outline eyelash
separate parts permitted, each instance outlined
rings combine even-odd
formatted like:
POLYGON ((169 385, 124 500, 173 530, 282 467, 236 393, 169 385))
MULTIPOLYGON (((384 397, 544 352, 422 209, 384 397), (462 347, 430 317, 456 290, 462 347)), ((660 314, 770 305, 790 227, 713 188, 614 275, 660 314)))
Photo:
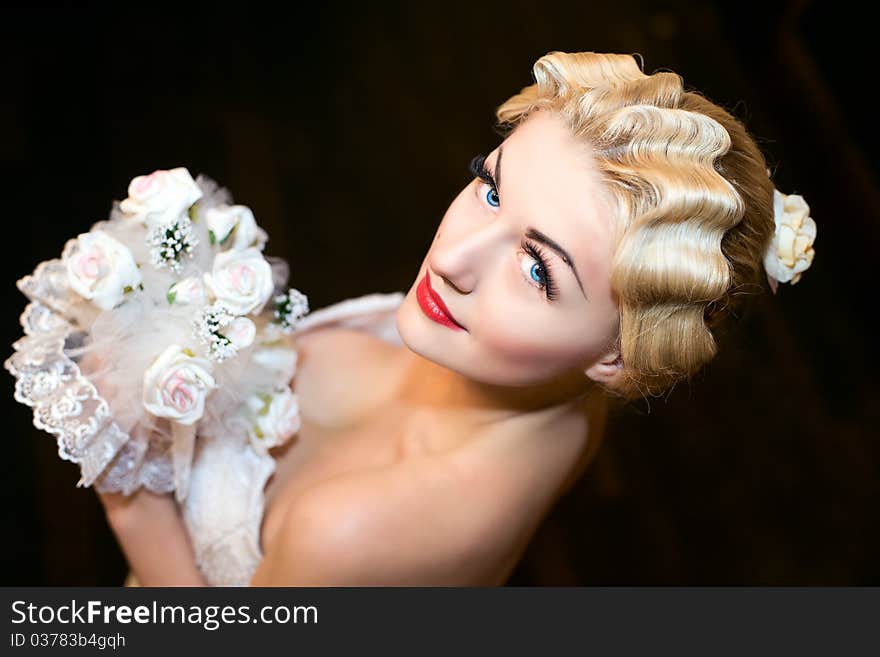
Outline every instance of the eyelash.
MULTIPOLYGON (((544 281, 538 288, 543 290, 547 299, 552 302, 559 296, 551 274, 549 262, 540 246, 524 239, 520 246, 526 254, 536 260, 544 275, 544 281)), ((494 178, 485 165, 486 156, 478 155, 470 159, 469 170, 472 175, 490 186, 500 200, 500 198, 494 178)), ((534 288, 535 284, 529 283, 534 288)))
POLYGON ((470 173, 475 177, 490 185, 494 191, 498 194, 496 183, 492 175, 485 166, 485 161, 486 157, 482 155, 477 155, 471 159, 469 166, 470 173))
POLYGON ((521 243, 521 248, 531 257, 536 260, 542 271, 544 282, 539 287, 544 290, 545 296, 550 301, 555 301, 558 297, 558 293, 551 274, 549 262, 546 258, 543 251, 539 245, 525 240, 521 243))

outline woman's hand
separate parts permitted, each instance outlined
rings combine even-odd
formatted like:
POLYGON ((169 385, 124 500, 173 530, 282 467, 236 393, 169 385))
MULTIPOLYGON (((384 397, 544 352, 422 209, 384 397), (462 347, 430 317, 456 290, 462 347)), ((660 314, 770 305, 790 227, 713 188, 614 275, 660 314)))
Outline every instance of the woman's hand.
MULTIPOLYGON (((105 509, 108 522, 141 586, 207 586, 206 582, 196 566, 194 553, 178 507, 171 495, 160 495, 141 488, 129 496, 118 493, 97 493, 105 509)), ((80 367, 104 397, 111 391, 101 376, 105 363, 101 355, 94 351, 88 351, 81 360, 80 367)))
POLYGON ((178 507, 171 495, 159 495, 142 488, 129 496, 118 493, 98 493, 105 509, 108 522, 116 536, 129 564, 142 586, 207 586, 206 582, 196 565, 194 553, 178 507))

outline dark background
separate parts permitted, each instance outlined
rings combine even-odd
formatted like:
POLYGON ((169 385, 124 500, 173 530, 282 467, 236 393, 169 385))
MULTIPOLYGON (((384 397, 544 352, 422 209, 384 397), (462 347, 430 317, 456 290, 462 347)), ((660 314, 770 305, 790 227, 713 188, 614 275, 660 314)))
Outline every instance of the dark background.
MULTIPOLYGON (((815 263, 799 284, 757 299, 714 362, 689 385, 681 384, 666 398, 639 403, 614 417, 596 463, 546 520, 509 583, 518 585, 711 584, 880 584, 877 382, 872 369, 878 358, 871 317, 880 243, 873 64, 868 57, 877 31, 846 2, 611 2, 553 2, 391 3, 222 9, 212 6, 196 11, 147 4, 130 13, 41 3, 0 10, 0 158, 4 236, 0 343, 9 345, 22 334, 17 319, 27 302, 13 284, 42 260, 59 257, 64 242, 106 216, 136 174, 182 165, 215 178, 252 209, 271 237, 265 253, 289 259, 294 285, 308 293, 313 309, 359 294, 408 289, 447 205, 468 179, 468 158, 494 148, 493 108, 529 81, 532 62, 550 50, 642 53, 646 72, 667 68, 745 121, 767 154, 782 192, 805 194, 818 225, 815 263)), ((127 571, 92 490, 75 488, 78 468, 57 458, 54 438, 33 428, 30 409, 12 400, 13 377, 7 376, 3 407, 1 584, 119 584, 127 571)))

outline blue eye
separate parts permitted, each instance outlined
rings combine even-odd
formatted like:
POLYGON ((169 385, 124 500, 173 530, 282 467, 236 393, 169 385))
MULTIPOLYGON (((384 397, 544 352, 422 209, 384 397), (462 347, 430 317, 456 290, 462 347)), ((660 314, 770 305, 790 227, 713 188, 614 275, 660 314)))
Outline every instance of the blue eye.
POLYGON ((529 272, 530 276, 535 282, 540 283, 544 283, 544 273, 543 269, 539 263, 535 263, 530 269, 529 272))
POLYGON ((545 258, 538 246, 523 240, 519 268, 524 279, 529 285, 544 291, 546 298, 551 302, 559 296, 550 271, 551 265, 545 258))
POLYGON ((531 282, 537 284, 537 287, 544 288, 547 283, 548 277, 543 263, 535 252, 530 249, 525 249, 526 252, 520 264, 521 271, 526 280, 531 282))
POLYGON ((490 187, 486 194, 486 199, 489 204, 493 207, 500 207, 500 199, 497 191, 494 187, 490 187))

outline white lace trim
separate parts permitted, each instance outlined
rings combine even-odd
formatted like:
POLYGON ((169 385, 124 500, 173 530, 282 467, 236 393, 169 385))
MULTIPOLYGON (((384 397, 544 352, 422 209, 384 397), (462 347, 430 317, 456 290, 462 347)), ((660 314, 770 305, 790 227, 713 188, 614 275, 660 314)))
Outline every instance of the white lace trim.
POLYGON ((95 485, 98 490, 131 493, 141 484, 158 493, 170 492, 173 486, 171 464, 163 445, 148 446, 146 436, 130 436, 113 421, 108 403, 99 395, 94 385, 83 375, 74 359, 85 335, 79 326, 89 322, 88 310, 74 298, 66 284, 66 269, 59 259, 41 262, 34 273, 17 281, 18 288, 32 300, 19 318, 25 334, 12 345, 16 352, 4 362, 4 367, 16 377, 14 399, 33 408, 33 426, 56 436, 60 457, 78 464, 82 470, 79 486, 95 485))

